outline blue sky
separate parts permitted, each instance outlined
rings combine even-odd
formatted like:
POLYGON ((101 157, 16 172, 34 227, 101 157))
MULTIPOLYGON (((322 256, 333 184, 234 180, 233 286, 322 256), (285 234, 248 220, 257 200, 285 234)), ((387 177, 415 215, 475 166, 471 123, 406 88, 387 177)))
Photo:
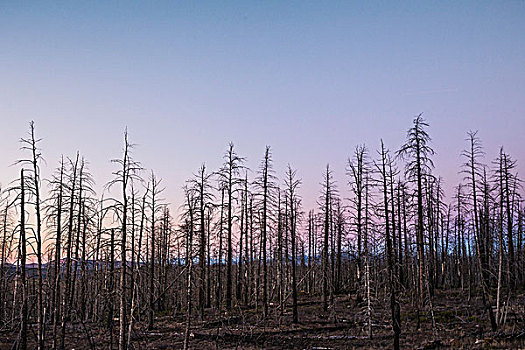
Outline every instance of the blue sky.
POLYGON ((354 2, 264 1, 252 2, 72 1, 1 1, 0 6, 0 153, 0 182, 5 186, 18 172, 8 166, 21 156, 17 140, 25 135, 30 120, 35 120, 47 163, 44 175, 57 165, 60 155, 73 156, 78 148, 86 157, 99 185, 109 181, 113 167, 109 160, 120 155, 123 128, 128 127, 131 140, 137 144, 134 157, 163 178, 167 188, 165 197, 176 206, 180 205, 181 185, 205 161, 211 170, 218 168, 229 141, 233 141, 240 155, 247 157, 250 168, 256 169, 267 145, 272 145, 277 174, 281 176, 289 162, 303 179, 302 193, 306 207, 314 206, 326 162, 332 165, 342 194, 346 195, 345 163, 356 145, 366 143, 374 156, 382 137, 389 148, 398 149, 415 114, 423 112, 431 127, 437 172, 451 189, 461 177, 457 174, 467 130, 478 129, 486 150, 488 162, 496 156, 500 145, 520 162, 524 159, 525 101, 525 1, 425 1, 403 2, 381 1, 354 2))

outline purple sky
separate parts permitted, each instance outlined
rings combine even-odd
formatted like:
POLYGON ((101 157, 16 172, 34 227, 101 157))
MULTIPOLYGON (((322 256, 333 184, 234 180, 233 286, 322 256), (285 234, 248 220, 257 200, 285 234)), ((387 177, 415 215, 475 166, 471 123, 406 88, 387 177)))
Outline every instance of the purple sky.
POLYGON ((164 197, 178 207, 183 183, 204 161, 213 171, 219 167, 229 140, 234 142, 239 155, 247 157, 249 166, 256 170, 267 144, 272 146, 277 174, 281 177, 288 162, 303 180, 301 192, 307 210, 316 203, 325 164, 331 163, 342 195, 349 196, 344 174, 346 162, 357 144, 366 143, 374 156, 381 137, 393 151, 402 143, 414 115, 422 112, 431 126, 437 174, 444 177, 448 190, 457 184, 461 152, 468 129, 478 130, 487 154, 487 162, 495 158, 501 145, 516 159, 523 174, 525 118, 525 1, 362 2, 293 2, 271 1, 247 2, 78 1, 26 2, 3 0, 0 4, 0 149, 0 182, 4 186, 18 174, 17 168, 8 166, 21 156, 17 139, 26 135, 29 120, 35 120, 47 165, 42 169, 45 177, 57 164, 61 154, 73 157, 77 148, 86 158, 99 186, 110 180, 114 166, 109 160, 120 156, 123 129, 128 126, 131 141, 138 144, 134 157, 162 177, 167 188, 164 197))

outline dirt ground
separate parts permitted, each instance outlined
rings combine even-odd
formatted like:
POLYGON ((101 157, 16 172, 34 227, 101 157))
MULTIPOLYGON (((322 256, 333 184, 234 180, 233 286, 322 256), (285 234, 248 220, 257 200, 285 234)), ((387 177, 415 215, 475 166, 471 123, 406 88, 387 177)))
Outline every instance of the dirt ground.
MULTIPOLYGON (((285 309, 283 313, 276 309, 268 321, 263 321, 259 310, 234 308, 230 314, 213 315, 202 321, 197 318, 193 320, 190 344, 192 349, 387 349, 392 347, 393 342, 388 310, 382 305, 389 305, 386 300, 375 300, 373 304, 372 338, 368 337, 365 307, 356 303, 355 296, 339 295, 335 297, 335 307, 324 313, 318 296, 311 297, 301 294, 299 305, 299 324, 292 324, 291 308, 285 309)), ((520 295, 516 301, 508 307, 505 326, 496 333, 491 332, 489 323, 480 301, 473 298, 469 301, 466 291, 454 290, 445 292, 437 291, 432 303, 433 315, 428 308, 420 314, 420 328, 417 328, 417 313, 415 307, 407 300, 401 300, 402 333, 400 340, 401 348, 410 349, 525 349, 525 295, 520 295)), ((181 349, 185 327, 184 315, 174 316, 158 316, 154 331, 138 331, 144 328, 139 324, 133 334, 133 349, 181 349)), ((67 336, 67 349, 91 349, 89 337, 95 349, 109 349, 110 338, 107 329, 83 324, 70 326, 67 336)), ((3 330, 0 334, 0 349, 10 349, 17 334, 3 330)), ((113 348, 117 348, 117 330, 114 331, 113 348)))

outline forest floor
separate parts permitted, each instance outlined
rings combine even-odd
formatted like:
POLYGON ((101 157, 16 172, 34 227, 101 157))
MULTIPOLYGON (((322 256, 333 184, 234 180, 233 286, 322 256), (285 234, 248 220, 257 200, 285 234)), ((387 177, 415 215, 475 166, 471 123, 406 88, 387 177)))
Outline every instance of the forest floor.
MULTIPOLYGON (((335 297, 335 307, 324 313, 318 296, 299 295, 299 324, 292 324, 291 308, 286 308, 281 316, 277 309, 274 315, 264 322, 260 310, 235 308, 228 314, 209 316, 204 321, 192 320, 190 349, 384 349, 393 347, 393 336, 390 320, 390 310, 381 305, 389 305, 388 300, 376 300, 373 304, 372 325, 372 338, 368 338, 365 306, 356 304, 355 296, 339 295, 335 297)), ((400 346, 405 349, 525 349, 525 295, 521 294, 508 309, 505 326, 498 332, 491 332, 489 322, 480 300, 476 298, 469 299, 467 290, 437 291, 432 304, 435 331, 432 326, 432 314, 428 308, 420 314, 420 327, 417 329, 417 310, 408 300, 401 300, 401 327, 400 346)), ((182 349, 185 316, 159 316, 153 331, 134 331, 133 349, 182 349)), ((66 339, 67 349, 109 348, 110 338, 106 328, 89 324, 70 326, 66 339)), ((0 349, 10 349, 16 336, 13 332, 0 332, 0 349)), ((114 348, 118 348, 117 343, 118 335, 116 329, 113 339, 114 348)), ((140 323, 135 329, 143 329, 140 323)), ((209 315, 213 310, 206 310, 209 315)))

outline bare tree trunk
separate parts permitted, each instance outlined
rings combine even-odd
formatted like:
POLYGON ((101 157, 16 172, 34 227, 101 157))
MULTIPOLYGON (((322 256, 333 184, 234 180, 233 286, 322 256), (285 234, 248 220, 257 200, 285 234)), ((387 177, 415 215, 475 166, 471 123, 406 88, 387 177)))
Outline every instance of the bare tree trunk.
POLYGON ((222 279, 221 275, 222 259, 223 237, 224 203, 224 186, 221 189, 221 210, 220 215, 219 232, 219 248, 218 253, 217 270, 218 268, 217 275, 216 302, 216 307, 219 314, 221 310, 222 288, 222 279))
POLYGON ((416 196, 417 194, 417 228, 416 235, 419 282, 418 289, 418 312, 417 310, 418 328, 420 324, 420 310, 424 308, 425 294, 425 259, 424 234, 423 181, 428 178, 429 173, 433 166, 430 156, 434 154, 433 150, 429 145, 431 139, 425 129, 429 125, 423 120, 421 113, 414 118, 412 127, 408 130, 406 142, 397 153, 400 156, 408 159, 409 161, 406 165, 406 170, 409 177, 417 183, 416 196))
POLYGON ((155 262, 155 225, 156 203, 157 188, 158 184, 156 180, 155 176, 152 171, 151 178, 152 187, 151 194, 151 205, 152 209, 151 218, 151 227, 150 251, 149 291, 149 299, 148 322, 148 330, 152 330, 154 325, 154 294, 155 262))
POLYGON ((136 302, 135 293, 136 289, 135 286, 136 282, 135 278, 136 268, 136 250, 135 252, 136 244, 136 220, 135 216, 136 212, 135 208, 136 204, 135 197, 135 192, 134 187, 132 182, 131 185, 131 238, 131 249, 130 272, 130 278, 131 302, 131 306, 129 316, 128 338, 127 342, 126 347, 129 348, 131 340, 131 333, 133 329, 134 311, 136 302))
MULTIPOLYGON (((139 285, 142 285, 142 280, 140 272, 142 269, 142 259, 143 261, 142 253, 142 249, 144 230, 145 226, 146 214, 146 200, 149 190, 149 184, 148 184, 145 192, 142 198, 141 215, 139 231, 138 245, 137 254, 137 272, 138 272, 137 276, 139 285)), ((145 296, 141 295, 139 299, 145 302, 145 296)), ((141 319, 141 314, 140 311, 137 315, 139 320, 141 319)), ((145 262, 148 262, 147 257, 145 262)), ((148 248, 146 245, 146 250, 148 248)), ((149 292, 148 295, 149 297, 149 292)))
POLYGON ((241 195, 241 213, 240 228, 239 247, 238 270, 237 285, 236 296, 239 303, 243 300, 243 288, 246 289, 246 283, 245 272, 247 264, 246 263, 246 257, 243 257, 243 244, 247 247, 248 215, 248 181, 247 174, 246 172, 244 182, 244 189, 241 195), (244 271, 243 268, 243 263, 244 265, 244 271))
POLYGON ((297 266, 296 245, 296 236, 297 214, 299 200, 296 193, 301 181, 296 179, 296 172, 288 165, 287 177, 288 197, 290 201, 290 231, 291 239, 292 261, 292 301, 293 323, 298 323, 298 312, 297 289, 296 266, 297 266))
POLYGON ((72 309, 73 305, 78 309, 77 305, 74 304, 75 296, 77 275, 79 258, 80 235, 81 227, 82 204, 83 196, 82 198, 83 190, 84 164, 84 160, 82 157, 78 175, 79 182, 78 189, 78 206, 76 226, 76 235, 74 239, 75 250, 74 253, 74 257, 72 260, 72 275, 70 284, 69 301, 70 308, 72 309))
POLYGON ((327 312, 328 308, 328 300, 329 296, 328 283, 329 268, 328 255, 328 248, 330 225, 330 218, 329 216, 331 195, 330 190, 330 181, 331 175, 328 164, 326 169, 325 188, 325 205, 324 210, 325 214, 324 227, 324 233, 323 254, 322 258, 323 280, 323 311, 327 312))
POLYGON ((520 284, 523 280, 523 250, 523 212, 521 208, 520 210, 520 204, 518 203, 518 215, 517 238, 517 269, 518 273, 517 278, 520 284))
POLYGON ((505 181, 505 186, 504 188, 505 192, 506 206, 507 228, 508 261, 509 266, 510 288, 512 290, 516 287, 515 261, 514 250, 513 227, 513 200, 511 200, 511 191, 509 185, 509 180, 510 176, 509 171, 513 166, 513 162, 509 162, 507 154, 503 153, 503 165, 502 172, 501 176, 503 176, 505 181))
MULTIPOLYGON (((416 162, 417 172, 417 218, 418 216, 417 225, 417 249, 418 253, 419 273, 419 310, 422 310, 424 306, 424 280, 425 272, 424 255, 423 226, 423 201, 422 178, 421 163, 420 154, 418 149, 416 162)), ((419 144, 418 144, 417 148, 419 149, 419 144)))
POLYGON ((193 255, 192 257, 193 231, 193 210, 191 201, 188 195, 188 205, 190 220, 189 218, 187 237, 187 250, 186 259, 187 279, 186 302, 187 300, 186 321, 183 349, 185 350, 189 349, 189 345, 191 324, 192 297, 191 293, 192 275, 193 255))
POLYGON ((38 285, 37 296, 37 348, 40 350, 44 349, 45 332, 43 316, 43 291, 42 268, 42 241, 41 226, 40 193, 40 174, 38 162, 41 156, 37 148, 37 142, 40 141, 35 138, 35 131, 34 122, 30 121, 30 140, 22 140, 27 142, 33 158, 31 159, 33 174, 33 191, 35 198, 36 224, 36 234, 35 238, 37 262, 38 285))
POLYGON ((250 196, 249 207, 249 218, 250 222, 249 226, 250 240, 249 259, 250 269, 249 290, 251 296, 253 294, 254 282, 255 278, 254 269, 254 248, 253 225, 254 221, 253 206, 253 196, 250 196))
POLYGON ((313 211, 309 211, 308 222, 308 252, 307 259, 308 257, 307 266, 307 274, 308 272, 307 281, 307 292, 308 294, 312 294, 312 260, 314 255, 313 248, 313 211))
MULTIPOLYGON (((485 248, 484 239, 479 221, 477 197, 477 185, 476 180, 477 168, 477 157, 483 154, 479 140, 476 136, 476 132, 469 132, 469 150, 462 153, 468 160, 466 164, 468 168, 464 171, 468 171, 470 176, 473 202, 474 222, 477 258, 480 271, 480 277, 482 288, 482 297, 485 308, 487 310, 491 324, 492 330, 495 331, 497 327, 494 317, 490 300, 491 299, 489 289, 490 281, 488 267, 488 259, 489 253, 485 248)), ((459 188, 458 191, 458 211, 460 210, 459 205, 459 188)), ((462 281, 464 277, 462 271, 462 281)), ((488 235, 488 232, 483 232, 487 235, 488 235)), ((459 224, 461 229, 461 221, 459 224)))
POLYGON ((54 275, 55 279, 54 284, 55 294, 54 307, 53 318, 54 316, 53 331, 53 348, 55 349, 59 348, 57 343, 58 337, 57 330, 60 320, 60 277, 61 273, 60 269, 61 263, 61 237, 62 227, 61 223, 62 211, 63 182, 64 165, 62 157, 61 163, 59 179, 59 188, 57 208, 57 217, 56 222, 57 222, 55 246, 55 266, 54 275))
MULTIPOLYGON (((407 222, 407 213, 406 208, 407 204, 406 193, 405 188, 403 183, 402 190, 403 212, 403 233, 404 237, 405 255, 405 273, 407 281, 408 283, 409 278, 409 263, 408 256, 412 257, 412 253, 409 249, 408 231, 407 222)), ((407 286, 409 284, 407 283, 406 283, 407 286)))
POLYGON ((68 225, 67 242, 66 264, 65 277, 65 282, 63 302, 61 332, 61 341, 60 348, 64 350, 65 344, 65 337, 67 322, 69 321, 70 309, 69 303, 71 294, 70 291, 72 259, 71 260, 72 250, 72 241, 74 210, 74 202, 75 188, 77 177, 77 168, 79 155, 77 151, 76 159, 72 169, 72 177, 70 193, 69 221, 68 225))
POLYGON ((263 172, 263 201, 262 224, 262 231, 261 242, 262 246, 263 280, 263 315, 265 318, 268 317, 268 279, 266 247, 267 241, 267 217, 268 195, 268 176, 270 157, 270 148, 266 147, 264 163, 263 172))
POLYGON ((371 304, 370 281, 370 267, 368 239, 368 234, 369 210, 369 189, 368 184, 369 178, 367 173, 365 180, 365 188, 364 186, 365 194, 365 209, 364 207, 365 218, 363 230, 364 243, 365 265, 365 287, 367 302, 367 311, 366 309, 367 319, 368 335, 369 339, 372 339, 372 318, 371 314, 372 310, 371 304))
POLYGON ((21 168, 20 179, 20 236, 19 249, 21 270, 20 271, 20 276, 22 295, 22 303, 20 315, 20 339, 19 350, 27 350, 28 322, 28 307, 26 279, 26 243, 25 220, 25 201, 24 170, 21 168))
MULTIPOLYGON (((392 327, 394 334, 394 344, 393 348, 397 350, 400 348, 399 343, 399 336, 401 332, 400 323, 400 307, 396 299, 395 275, 394 262, 394 253, 390 233, 389 215, 387 189, 387 175, 386 170, 387 154, 384 148, 383 141, 381 141, 381 151, 382 165, 380 170, 383 184, 383 194, 385 222, 386 242, 387 263, 389 280, 390 296, 390 302, 392 323, 392 327)), ((390 176, 391 180, 392 176, 390 176)), ((390 171, 391 173, 391 166, 390 171)))
MULTIPOLYGON (((127 345, 126 340, 127 297, 126 292, 126 278, 127 262, 126 255, 127 233, 127 191, 126 187, 128 179, 126 173, 124 175, 122 188, 123 202, 122 212, 121 243, 121 260, 120 283, 120 289, 119 293, 120 295, 119 330, 119 350, 125 350, 127 345)), ((124 165, 127 161, 127 140, 126 142, 126 149, 124 159, 124 165)))
POLYGON ((199 305, 200 316, 201 320, 204 320, 205 292, 205 282, 206 272, 205 255, 206 241, 205 218, 205 189, 207 178, 205 165, 201 165, 203 166, 199 169, 199 178, 196 184, 198 188, 197 190, 199 195, 199 211, 200 231, 199 254, 199 263, 200 279, 198 299, 199 305))
POLYGON ((7 317, 6 313, 7 311, 6 302, 8 293, 8 289, 6 285, 5 277, 6 273, 5 269, 7 257, 9 253, 9 250, 7 246, 7 227, 9 207, 9 203, 6 203, 4 213, 2 220, 3 227, 2 228, 3 233, 2 237, 2 241, 0 263, 0 324, 3 325, 7 322, 7 317))
POLYGON ((342 242, 343 220, 343 215, 339 201, 337 204, 336 233, 337 231, 336 242, 336 246, 337 250, 336 253, 335 288, 335 293, 339 293, 341 289, 341 285, 342 253, 342 242))
POLYGON ((113 295, 114 285, 114 280, 115 258, 115 230, 112 228, 110 231, 110 269, 109 284, 107 290, 109 296, 109 300, 107 301, 108 305, 108 325, 110 337, 110 341, 109 348, 111 350, 113 349, 113 336, 114 338, 113 329, 114 328, 113 317, 114 310, 113 307, 114 299, 113 295))
POLYGON ((501 297, 502 282, 503 264, 503 247, 504 249, 503 240, 503 205, 504 198, 503 187, 503 152, 501 148, 500 152, 499 167, 499 186, 500 194, 499 213, 498 252, 498 268, 497 285, 496 308, 496 321, 498 326, 501 326, 502 322, 501 297))
POLYGON ((232 233, 233 216, 232 212, 233 198, 233 144, 231 144, 228 152, 228 156, 227 193, 227 198, 228 202, 227 207, 227 255, 226 278, 226 309, 230 311, 232 304, 232 268, 233 256, 232 233))

